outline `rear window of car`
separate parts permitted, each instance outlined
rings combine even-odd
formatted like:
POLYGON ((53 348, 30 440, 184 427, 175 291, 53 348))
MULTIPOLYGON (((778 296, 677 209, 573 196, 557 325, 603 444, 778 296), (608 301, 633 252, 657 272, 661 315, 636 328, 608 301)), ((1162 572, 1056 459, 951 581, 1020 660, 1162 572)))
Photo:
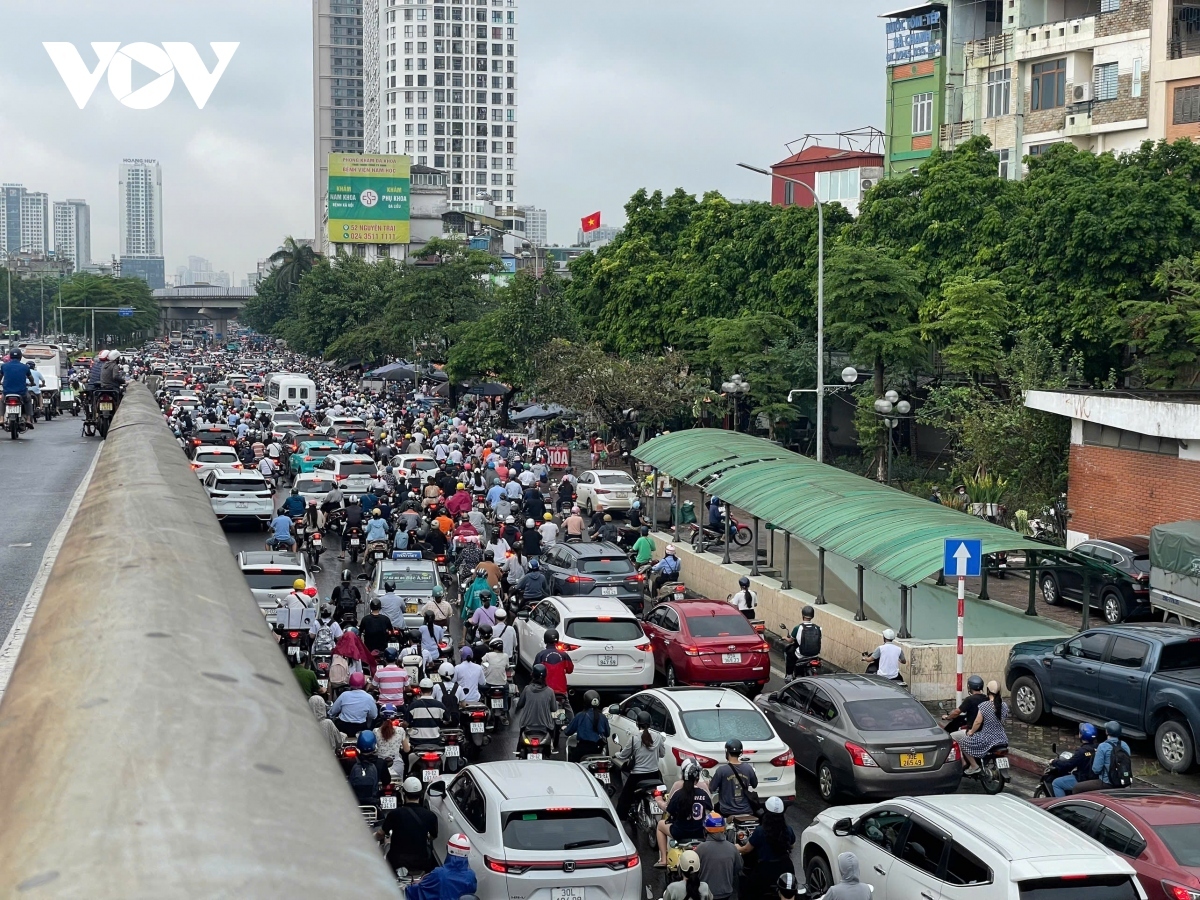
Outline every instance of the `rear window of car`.
POLYGON ((629 559, 623 556, 613 556, 615 557, 591 558, 584 558, 579 561, 579 568, 581 572, 589 574, 611 575, 622 574, 629 574, 635 571, 629 559))
POLYGON ((1136 570, 1143 573, 1149 573, 1151 568, 1149 556, 1139 556, 1133 556, 1133 565, 1136 570))
POLYGON ((1200 668, 1200 638, 1195 638, 1179 643, 1167 644, 1162 648, 1159 665, 1159 671, 1182 670, 1200 668))
POLYGON ((1200 867, 1200 823, 1190 823, 1186 824, 1157 826, 1152 829, 1164 843, 1178 864, 1185 867, 1200 867))
POLYGON ((1139 895, 1130 877, 1123 875, 1093 875, 1081 877, 1073 876, 1036 879, 1018 882, 1020 900, 1138 900, 1139 895))
POLYGON ((328 481, 298 480, 294 485, 300 493, 311 494, 327 492, 332 487, 332 482, 328 481))
POLYGON ((232 430, 203 429, 195 432, 195 437, 202 441, 216 441, 223 442, 229 440, 234 436, 232 430))
POLYGON ((757 634, 744 616, 735 613, 730 615, 698 615, 686 616, 689 630, 694 637, 708 638, 730 636, 752 636, 757 634))
POLYGON ((507 815, 503 829, 504 847, 520 851, 565 851, 614 846, 622 843, 621 834, 607 810, 596 808, 576 809, 546 809, 512 812, 507 815))
POLYGON ((427 459, 420 459, 422 460, 409 461, 406 465, 407 468, 417 470, 425 471, 438 468, 436 461, 427 459))
POLYGON ((199 451, 195 454, 194 461, 202 463, 215 462, 233 462, 237 460, 236 454, 232 452, 199 451))
POLYGON ((644 635, 638 622, 634 619, 598 617, 594 618, 581 618, 569 620, 564 631, 568 637, 584 640, 607 641, 626 641, 642 639, 644 635))
POLYGON ((331 453, 335 452, 336 448, 324 447, 310 447, 308 448, 302 448, 304 455, 317 459, 323 458, 331 453))
POLYGON ((266 483, 262 481, 236 479, 217 479, 212 488, 217 491, 230 492, 252 492, 267 491, 266 483))
POLYGON ((903 698, 881 698, 846 702, 845 709, 855 726, 862 731, 889 731, 922 729, 936 727, 936 723, 927 711, 916 701, 903 698))
POLYGON ((626 486, 631 489, 635 488, 635 482, 627 476, 618 474, 611 474, 607 475, 597 475, 598 483, 606 485, 617 485, 626 486))
POLYGON ((364 429, 353 429, 341 428, 336 431, 337 436, 345 440, 361 441, 370 438, 370 433, 364 429))
POLYGON ((377 468, 373 463, 359 462, 342 462, 339 468, 339 474, 348 475, 372 474, 377 474, 377 468))
POLYGON ((756 710, 746 709, 717 709, 713 708, 683 712, 680 717, 684 730, 693 740, 708 742, 723 742, 734 737, 743 741, 764 741, 774 739, 775 735, 771 727, 763 715, 756 710))
POLYGON ((253 590, 290 590, 296 578, 305 578, 303 570, 296 569, 294 570, 285 570, 275 573, 267 573, 260 571, 247 570, 243 572, 249 586, 253 590))

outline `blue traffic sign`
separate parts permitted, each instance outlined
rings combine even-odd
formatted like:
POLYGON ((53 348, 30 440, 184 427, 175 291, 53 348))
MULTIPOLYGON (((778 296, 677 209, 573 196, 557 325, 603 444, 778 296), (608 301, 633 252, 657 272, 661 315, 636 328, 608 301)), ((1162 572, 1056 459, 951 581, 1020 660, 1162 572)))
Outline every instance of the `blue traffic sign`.
POLYGON ((118 317, 129 317, 133 316, 134 312, 134 307, 118 307, 118 317))
POLYGON ((970 577, 979 577, 981 573, 982 559, 982 541, 977 539, 945 539, 943 567, 945 575, 953 577, 965 576, 970 577))

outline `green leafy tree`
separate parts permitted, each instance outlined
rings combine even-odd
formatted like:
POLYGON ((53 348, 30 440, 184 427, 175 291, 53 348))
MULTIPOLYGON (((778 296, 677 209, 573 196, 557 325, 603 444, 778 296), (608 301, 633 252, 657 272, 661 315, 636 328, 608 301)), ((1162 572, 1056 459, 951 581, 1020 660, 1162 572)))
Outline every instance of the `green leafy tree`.
POLYGON ((1004 341, 1011 327, 1013 310, 1003 283, 997 278, 975 278, 965 275, 950 277, 943 282, 938 297, 925 302, 920 309, 921 331, 923 339, 938 343, 943 362, 950 371, 975 375, 988 375, 996 372, 1004 360, 1004 341))
POLYGON ((149 336, 156 332, 159 321, 159 308, 147 283, 139 278, 117 278, 86 274, 76 274, 62 283, 62 307, 92 307, 114 309, 121 307, 133 307, 132 316, 120 316, 113 312, 97 312, 93 320, 91 312, 63 309, 61 316, 65 330, 76 333, 91 332, 91 325, 94 320, 97 336, 112 343, 126 344, 136 336, 149 336))
POLYGON ((1157 388, 1193 388, 1200 374, 1200 253, 1190 257, 1181 257, 1164 263, 1154 277, 1153 286, 1161 295, 1161 299, 1128 301, 1123 304, 1131 348, 1135 354, 1132 370, 1145 384, 1157 388))
POLYGON ((291 236, 287 236, 280 248, 268 258, 285 290, 294 291, 304 276, 313 268, 320 256, 311 244, 298 242, 291 236))

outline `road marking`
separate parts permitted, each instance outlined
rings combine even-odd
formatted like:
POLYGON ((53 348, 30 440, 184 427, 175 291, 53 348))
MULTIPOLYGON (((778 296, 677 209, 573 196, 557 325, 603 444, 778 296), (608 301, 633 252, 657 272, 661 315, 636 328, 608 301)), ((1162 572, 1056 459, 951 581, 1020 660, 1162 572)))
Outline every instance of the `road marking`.
POLYGON ((32 547, 32 543, 13 543, 6 546, 9 548, 28 548, 32 547))
POLYGON ((73 496, 60 522, 47 545, 37 572, 9 633, 0 647, 0 701, 3 695, 49 576, 67 533, 78 511, 99 459, 100 449, 98 447, 90 465, 73 496))

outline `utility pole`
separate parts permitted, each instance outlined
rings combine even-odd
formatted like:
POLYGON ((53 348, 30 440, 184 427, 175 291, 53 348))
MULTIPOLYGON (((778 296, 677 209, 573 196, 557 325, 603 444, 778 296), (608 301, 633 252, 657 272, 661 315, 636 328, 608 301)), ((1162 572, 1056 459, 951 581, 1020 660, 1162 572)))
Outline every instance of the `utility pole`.
POLYGON ((40 295, 40 324, 39 337, 43 340, 45 339, 44 318, 44 275, 39 279, 40 295))

